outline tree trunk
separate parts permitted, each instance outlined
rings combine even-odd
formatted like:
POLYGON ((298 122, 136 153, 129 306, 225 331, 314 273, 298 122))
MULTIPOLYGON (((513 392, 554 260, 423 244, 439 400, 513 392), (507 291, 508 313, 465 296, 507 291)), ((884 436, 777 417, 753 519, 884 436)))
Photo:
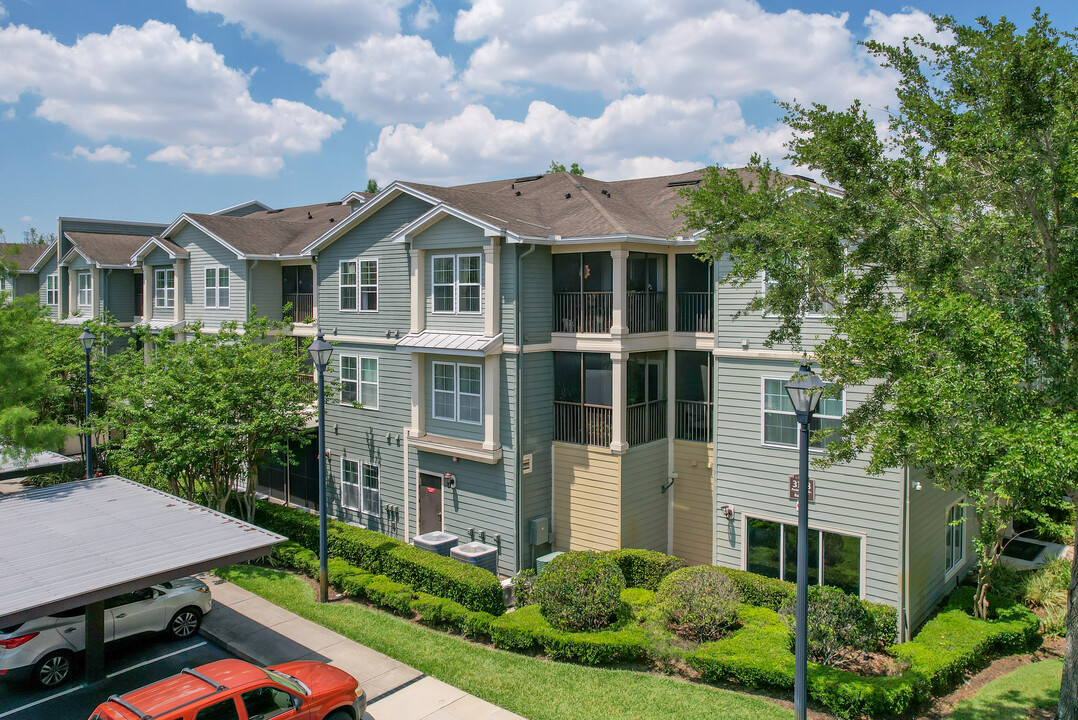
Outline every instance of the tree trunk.
MULTIPOLYGON (((1066 639, 1058 713, 1059 720, 1078 720, 1078 588, 1078 551, 1072 556, 1071 575, 1067 596, 1066 639)), ((1071 499, 1078 507, 1078 490, 1071 492, 1071 499)), ((1076 519, 1075 546, 1078 547, 1078 519, 1076 519)))

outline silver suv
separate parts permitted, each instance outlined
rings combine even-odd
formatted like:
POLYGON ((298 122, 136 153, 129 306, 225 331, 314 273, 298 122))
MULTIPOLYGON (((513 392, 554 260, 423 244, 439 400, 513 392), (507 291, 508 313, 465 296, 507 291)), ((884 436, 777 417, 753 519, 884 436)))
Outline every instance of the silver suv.
MULTIPOLYGON (((75 654, 85 650, 85 621, 82 607, 0 629, 0 680, 30 680, 43 687, 50 688, 61 684, 71 676, 75 654)), ((142 633, 166 631, 174 637, 180 639, 189 637, 197 631, 205 614, 210 611, 212 602, 208 585, 194 578, 182 578, 118 596, 105 601, 104 622, 104 638, 107 642, 142 633)))

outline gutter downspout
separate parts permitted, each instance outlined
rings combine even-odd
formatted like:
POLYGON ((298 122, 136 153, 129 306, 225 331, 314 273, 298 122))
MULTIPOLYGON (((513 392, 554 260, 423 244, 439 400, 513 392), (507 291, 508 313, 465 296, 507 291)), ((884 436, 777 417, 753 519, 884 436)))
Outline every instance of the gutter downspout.
POLYGON ((515 445, 516 481, 515 497, 517 529, 517 536, 515 544, 516 554, 516 567, 518 571, 521 569, 523 529, 523 505, 521 499, 523 454, 521 405, 522 407, 522 373, 524 336, 521 325, 522 275, 523 260, 536 250, 536 244, 532 243, 527 251, 517 256, 517 263, 515 312, 515 333, 518 347, 516 370, 517 411, 515 415, 515 430, 514 441, 515 445))
POLYGON ((902 569, 900 575, 899 600, 899 629, 899 642, 904 642, 908 640, 910 635, 909 620, 909 577, 910 573, 909 562, 909 548, 910 494, 909 490, 910 480, 908 466, 904 466, 902 475, 903 479, 900 501, 903 514, 902 522, 900 526, 900 555, 902 559, 902 569))
POLYGON ((103 285, 100 307, 100 315, 103 316, 109 304, 110 277, 113 270, 110 267, 105 274, 102 285, 103 285))

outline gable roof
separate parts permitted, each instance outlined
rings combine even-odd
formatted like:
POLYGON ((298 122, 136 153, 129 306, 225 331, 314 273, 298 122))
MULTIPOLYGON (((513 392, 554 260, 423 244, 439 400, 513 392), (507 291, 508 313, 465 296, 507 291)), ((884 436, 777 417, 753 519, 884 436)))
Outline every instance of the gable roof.
POLYGON ((132 264, 142 260, 147 256, 155 249, 160 249, 167 253, 172 259, 189 257, 189 253, 176 244, 169 240, 160 238, 156 236, 151 236, 131 255, 130 260, 132 264))
POLYGON ((252 212, 271 210, 271 207, 257 200, 252 200, 240 203, 209 213, 215 215, 222 215, 243 216, 252 212))
MULTIPOLYGON (((90 263, 107 268, 126 268, 131 266, 131 255, 147 241, 146 235, 135 235, 108 233, 72 232, 64 232, 64 236, 73 243, 75 249, 90 263)), ((66 262, 71 255, 70 251, 61 261, 66 262)))
POLYGON ((35 272, 34 267, 37 263, 55 243, 46 244, 32 243, 0 243, 0 260, 6 265, 14 265, 16 272, 21 273, 30 273, 35 272))

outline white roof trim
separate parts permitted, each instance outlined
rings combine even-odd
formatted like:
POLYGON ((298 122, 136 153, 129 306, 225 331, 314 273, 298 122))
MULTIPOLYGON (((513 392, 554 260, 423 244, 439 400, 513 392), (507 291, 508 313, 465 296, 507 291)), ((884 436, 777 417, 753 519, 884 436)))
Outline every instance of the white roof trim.
POLYGON ((453 332, 424 331, 405 335, 397 342, 397 350, 401 352, 420 352, 434 354, 455 355, 481 357, 499 352, 503 343, 503 333, 490 337, 479 334, 453 332))
POLYGON ((543 237, 522 236, 475 217, 443 202, 439 202, 436 206, 391 236, 391 242, 398 243, 411 242, 414 236, 424 231, 446 217, 453 217, 478 227, 484 231, 485 236, 505 237, 508 241, 518 243, 527 240, 543 240, 543 237))
POLYGON ((216 215, 222 215, 230 211, 249 206, 256 205, 266 210, 270 210, 274 209, 257 200, 249 200, 215 211, 209 214, 216 215))
POLYGON ((305 247, 302 252, 306 255, 316 252, 353 228, 367 216, 401 194, 406 193, 435 206, 441 204, 438 199, 414 189, 399 181, 394 181, 384 189, 353 212, 341 222, 305 247))
POLYGON ((97 264, 90 258, 75 244, 73 240, 65 233, 65 237, 74 244, 69 251, 60 261, 59 266, 66 266, 70 264, 73 255, 76 253, 92 266, 97 264))
POLYGON ((365 204, 374 198, 366 198, 364 195, 357 191, 352 191, 339 201, 343 205, 348 203, 352 200, 358 200, 360 204, 365 204))
POLYGON ((189 257, 189 253, 181 249, 180 253, 175 252, 164 244, 157 236, 152 236, 132 254, 131 259, 132 264, 142 260, 152 251, 147 249, 149 246, 155 246, 168 254, 173 259, 189 257))
POLYGON ((220 244, 235 254, 238 259, 245 259, 248 257, 236 248, 192 219, 184 212, 163 232, 159 236, 168 240, 168 236, 182 228, 183 224, 191 224, 206 235, 220 244))
POLYGON ((34 263, 30 268, 30 272, 36 273, 40 272, 50 255, 54 254, 58 241, 54 240, 49 244, 47 248, 42 254, 34 263))

